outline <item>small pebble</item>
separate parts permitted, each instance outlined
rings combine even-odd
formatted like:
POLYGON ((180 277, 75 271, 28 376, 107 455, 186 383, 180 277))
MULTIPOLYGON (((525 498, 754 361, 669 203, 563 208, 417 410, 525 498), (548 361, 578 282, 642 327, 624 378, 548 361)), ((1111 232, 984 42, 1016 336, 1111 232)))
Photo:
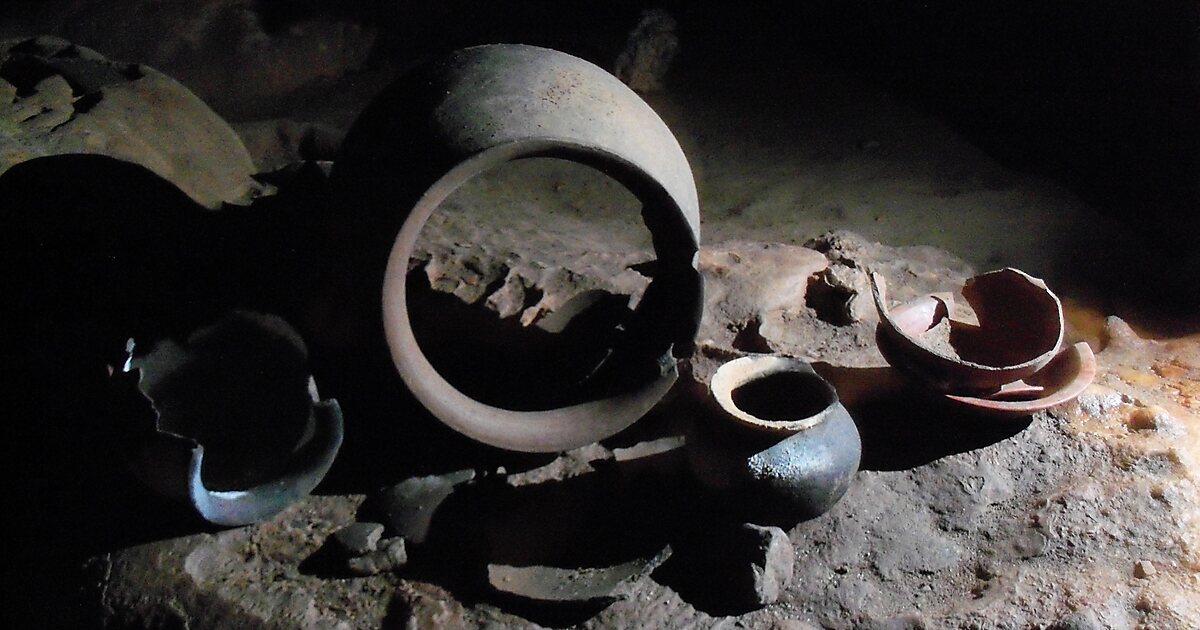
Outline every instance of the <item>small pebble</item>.
POLYGON ((1155 575, 1158 572, 1152 562, 1144 560, 1135 563, 1134 572, 1135 577, 1141 579, 1145 579, 1155 575))
POLYGON ((1048 541, 1047 537, 1041 532, 1036 529, 1028 528, 1016 536, 1011 542, 1012 548, 1016 555, 1021 558, 1026 559, 1037 557, 1044 554, 1048 541))
POLYGON ((357 522, 344 527, 333 534, 333 539, 340 549, 352 557, 362 556, 376 550, 384 529, 383 524, 368 522, 357 522))

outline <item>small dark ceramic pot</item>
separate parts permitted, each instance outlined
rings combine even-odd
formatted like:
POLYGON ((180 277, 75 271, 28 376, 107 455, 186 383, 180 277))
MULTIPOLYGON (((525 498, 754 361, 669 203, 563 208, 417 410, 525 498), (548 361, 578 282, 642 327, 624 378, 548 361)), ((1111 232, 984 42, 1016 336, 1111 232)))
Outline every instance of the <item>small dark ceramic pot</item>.
POLYGON ((827 512, 847 491, 860 463, 861 441, 853 419, 839 401, 836 390, 804 361, 787 357, 759 355, 739 358, 720 367, 710 381, 710 397, 688 436, 688 461, 697 481, 726 506, 736 509, 741 517, 758 523, 788 526, 827 512))

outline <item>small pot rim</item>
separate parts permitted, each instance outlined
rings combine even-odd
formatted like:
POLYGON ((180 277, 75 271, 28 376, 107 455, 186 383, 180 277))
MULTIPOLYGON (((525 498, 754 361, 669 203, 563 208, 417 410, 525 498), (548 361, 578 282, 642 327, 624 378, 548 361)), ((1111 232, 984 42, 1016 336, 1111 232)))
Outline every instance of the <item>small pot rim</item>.
POLYGON ((740 424, 761 431, 785 434, 795 433, 817 426, 823 422, 840 403, 835 387, 815 371, 808 362, 794 357, 774 355, 750 355, 729 361, 720 366, 710 379, 711 396, 728 418, 740 424), (821 411, 806 417, 789 420, 767 420, 753 415, 736 406, 732 397, 735 390, 756 380, 780 373, 802 374, 811 377, 827 395, 827 403, 821 411))

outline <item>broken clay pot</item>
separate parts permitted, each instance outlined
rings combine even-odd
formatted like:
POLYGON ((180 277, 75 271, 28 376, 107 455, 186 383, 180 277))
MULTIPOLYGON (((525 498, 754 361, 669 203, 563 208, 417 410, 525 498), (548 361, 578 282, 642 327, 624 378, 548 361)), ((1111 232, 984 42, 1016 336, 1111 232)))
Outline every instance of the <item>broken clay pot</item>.
POLYGON ((826 513, 847 491, 860 463, 861 443, 857 427, 830 383, 817 374, 808 363, 791 357, 752 355, 730 361, 718 369, 710 381, 711 397, 705 414, 698 418, 688 436, 687 450, 690 467, 702 486, 739 506, 753 522, 787 526, 826 513))
POLYGON ((347 275, 364 286, 346 289, 353 303, 369 303, 376 310, 381 282, 383 328, 393 361, 408 390, 440 421, 472 439, 501 448, 529 452, 554 452, 579 447, 617 433, 647 413, 677 380, 676 355, 691 344, 700 321, 702 282, 696 268, 699 234, 699 211, 695 184, 687 161, 675 137, 655 112, 630 89, 602 68, 558 51, 522 45, 491 45, 461 49, 416 69, 391 86, 365 110, 347 136, 332 176, 335 193, 357 211, 339 226, 352 237, 361 269, 347 275), (407 275, 421 229, 445 199, 470 179, 512 161, 534 157, 554 157, 593 167, 625 185, 643 203, 643 216, 653 240, 658 270, 620 344, 597 373, 633 375, 604 381, 585 397, 562 406, 531 411, 503 408, 468 397, 438 372, 423 351, 410 320, 407 275), (374 293, 369 301, 357 296, 374 293))
POLYGON ((159 494, 189 501, 197 514, 210 523, 226 526, 244 525, 268 518, 310 493, 328 472, 342 443, 343 429, 341 410, 336 400, 320 400, 307 366, 307 352, 298 334, 281 318, 236 310, 210 326, 197 330, 183 344, 167 338, 144 352, 129 343, 130 356, 123 369, 113 372, 113 402, 127 435, 130 465, 134 473, 159 494))
POLYGON ((936 389, 945 392, 988 392, 1028 377, 1046 366, 1058 353, 1063 341, 1065 327, 1061 303, 1042 281, 1013 268, 1006 268, 969 278, 961 290, 979 323, 970 322, 957 309, 951 294, 930 294, 893 308, 888 305, 886 280, 877 272, 870 275, 880 322, 877 337, 880 349, 889 363, 910 373, 936 389))
POLYGON ((942 398, 951 405, 983 415, 998 417, 1021 417, 1062 404, 1077 397, 1095 377, 1096 360, 1088 344, 1081 343, 1059 350, 1063 334, 1062 305, 1043 282, 1011 268, 970 278, 963 291, 979 320, 978 326, 955 318, 953 297, 949 294, 929 294, 887 310, 886 283, 878 274, 871 275, 881 322, 877 338, 881 351, 890 364, 900 368, 941 392, 942 398))
POLYGON ((1071 401, 1080 395, 1094 379, 1097 369, 1095 356, 1086 342, 1080 342, 1062 350, 1043 368, 1025 379, 1004 385, 992 393, 977 395, 948 393, 943 396, 949 402, 976 412, 998 417, 1021 417, 1071 401))

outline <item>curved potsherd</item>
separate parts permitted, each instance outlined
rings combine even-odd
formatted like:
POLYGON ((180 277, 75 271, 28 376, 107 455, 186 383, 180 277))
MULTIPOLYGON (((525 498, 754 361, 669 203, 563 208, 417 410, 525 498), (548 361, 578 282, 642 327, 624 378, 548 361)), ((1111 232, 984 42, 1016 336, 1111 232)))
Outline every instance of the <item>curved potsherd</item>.
POLYGON ((652 557, 641 558, 614 565, 598 567, 567 568, 537 565, 529 566, 513 566, 501 564, 489 564, 487 568, 488 583, 496 592, 537 604, 605 604, 615 600, 620 589, 649 573, 663 563, 670 554, 669 548, 652 557))
POLYGON ((767 355, 756 355, 739 358, 722 365, 714 374, 710 383, 712 394, 718 405, 734 420, 741 424, 760 431, 783 434, 790 434, 813 427, 823 421, 838 402, 836 390, 813 370, 808 363, 795 358, 767 355))
POLYGON ((953 402, 990 415, 1001 416, 1023 416, 1068 402, 1082 393, 1095 377, 1097 368, 1095 356, 1087 343, 1081 342, 1062 350, 1043 368, 1026 379, 1005 386, 995 393, 988 396, 977 396, 946 394, 945 398, 953 402))
POLYGON ((957 318, 953 297, 948 294, 930 294, 893 308, 888 306, 886 280, 877 273, 871 274, 873 292, 880 317, 879 340, 881 350, 890 363, 915 374, 943 391, 994 390, 1029 376, 1046 366, 1060 351, 1065 329, 1061 303, 1042 281, 1012 267, 969 278, 962 291, 978 322, 957 318))
POLYGON ((208 327, 197 330, 183 343, 163 339, 142 353, 131 342, 128 362, 116 375, 126 408, 153 420, 153 424, 132 430, 131 463, 135 473, 161 494, 188 500, 201 517, 214 524, 230 526, 249 524, 270 517, 310 493, 330 469, 343 438, 341 409, 335 400, 321 401, 308 371, 306 347, 293 329, 279 317, 235 311, 208 327))
POLYGON ((699 234, 699 211, 695 184, 687 161, 675 137, 648 104, 609 73, 591 63, 554 50, 521 45, 488 45, 458 50, 417 69, 386 90, 360 116, 346 138, 332 176, 334 189, 347 200, 344 205, 363 209, 353 220, 365 236, 355 244, 363 261, 361 292, 380 288, 365 286, 382 279, 382 322, 392 359, 407 388, 434 416, 453 429, 480 442, 515 451, 552 452, 579 447, 611 435, 632 424, 657 404, 676 380, 675 354, 691 345, 700 320, 702 282, 696 268, 699 234), (445 199, 472 178, 515 160, 538 157, 559 158, 592 167, 614 178, 638 198, 655 249, 658 271, 622 335, 625 340, 593 375, 579 399, 550 409, 518 410, 485 403, 462 392, 437 371, 420 346, 409 313, 407 275, 421 229, 445 199))
POLYGON ((251 177, 257 172, 250 154, 233 128, 182 84, 147 66, 113 61, 88 48, 54 37, 0 39, 0 150, 0 174, 21 163, 41 157, 80 154, 102 155, 141 166, 172 183, 197 203, 211 210, 220 210, 224 204, 247 205, 270 189, 251 177))

